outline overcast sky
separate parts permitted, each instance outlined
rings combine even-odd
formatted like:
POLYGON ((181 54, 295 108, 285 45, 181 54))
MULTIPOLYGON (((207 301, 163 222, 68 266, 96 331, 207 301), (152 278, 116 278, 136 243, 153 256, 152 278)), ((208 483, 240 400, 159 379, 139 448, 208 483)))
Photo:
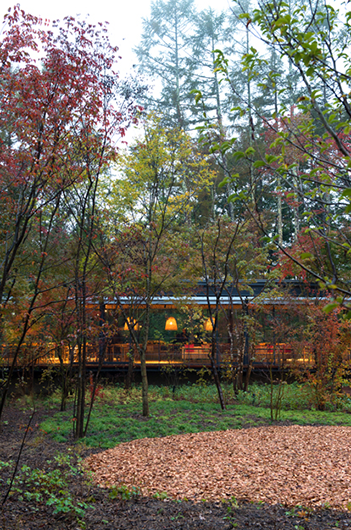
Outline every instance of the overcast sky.
MULTIPOLYGON (((135 62, 135 58, 132 53, 132 48, 139 44, 142 27, 142 17, 147 18, 150 14, 150 0, 29 0, 19 0, 22 9, 31 14, 52 20, 57 19, 61 19, 67 15, 74 16, 80 14, 85 17, 89 14, 89 22, 94 23, 108 21, 109 23, 111 43, 119 47, 122 60, 119 66, 122 72, 126 72, 131 66, 135 62)), ((229 6, 230 0, 195 0, 199 9, 203 9, 210 6, 217 10, 224 9, 229 6)), ((10 0, 1 0, 0 4, 4 7, 1 15, 5 14, 8 8, 17 3, 10 0)))

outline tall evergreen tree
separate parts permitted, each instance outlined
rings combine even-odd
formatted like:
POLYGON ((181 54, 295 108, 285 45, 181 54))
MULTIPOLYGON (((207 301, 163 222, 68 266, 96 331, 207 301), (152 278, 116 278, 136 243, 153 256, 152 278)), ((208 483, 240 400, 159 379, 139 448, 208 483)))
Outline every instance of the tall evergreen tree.
MULTIPOLYGON (((192 47, 192 58, 196 63, 196 69, 193 75, 194 90, 201 88, 201 105, 194 109, 192 114, 194 122, 201 120, 205 117, 206 125, 210 127, 212 140, 215 138, 220 145, 226 140, 225 118, 223 115, 223 101, 224 95, 221 91, 220 80, 217 73, 216 64, 216 49, 225 45, 226 37, 225 27, 226 21, 226 12, 217 13, 211 8, 196 14, 193 33, 190 39, 192 47)), ((221 151, 216 158, 216 162, 220 169, 219 173, 223 176, 230 176, 229 168, 226 153, 221 151)), ((231 219, 234 220, 233 207, 232 203, 226 203, 226 208, 231 219)), ((231 191, 228 183, 225 189, 224 197, 229 198, 231 191)))
MULTIPOLYGON (((223 124, 223 96, 221 92, 219 80, 216 68, 216 54, 215 50, 223 46, 226 40, 225 30, 226 16, 225 12, 216 13, 212 8, 197 13, 194 19, 194 26, 189 41, 191 45, 191 56, 188 60, 189 66, 192 70, 194 89, 201 88, 203 108, 206 111, 207 119, 222 126, 223 124), (195 62, 196 70, 194 67, 195 62)), ((193 114, 199 114, 199 108, 193 110, 193 114)))
POLYGON ((194 0, 157 0, 151 4, 151 18, 143 20, 143 32, 140 44, 135 50, 140 63, 141 72, 148 75, 156 81, 160 80, 162 85, 159 97, 152 97, 146 98, 146 105, 149 110, 157 110, 167 117, 168 123, 186 130, 188 126, 189 108, 192 103, 191 86, 192 64, 189 65, 189 33, 192 23, 195 10, 194 5, 194 0))

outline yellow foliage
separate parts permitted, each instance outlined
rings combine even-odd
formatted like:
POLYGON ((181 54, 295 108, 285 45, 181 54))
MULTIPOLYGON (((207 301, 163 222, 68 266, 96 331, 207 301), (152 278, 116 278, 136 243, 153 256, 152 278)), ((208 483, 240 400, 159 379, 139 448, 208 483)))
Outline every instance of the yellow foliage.
POLYGON ((108 198, 110 210, 116 209, 123 212, 126 222, 133 220, 143 222, 164 222, 170 219, 185 218, 190 216, 200 192, 209 187, 213 181, 216 174, 209 168, 210 163, 208 157, 199 153, 196 149, 196 145, 192 138, 183 131, 176 129, 169 129, 163 126, 157 117, 150 115, 144 124, 144 130, 142 138, 136 141, 127 151, 120 155, 117 163, 118 177, 112 184, 112 192, 108 198))

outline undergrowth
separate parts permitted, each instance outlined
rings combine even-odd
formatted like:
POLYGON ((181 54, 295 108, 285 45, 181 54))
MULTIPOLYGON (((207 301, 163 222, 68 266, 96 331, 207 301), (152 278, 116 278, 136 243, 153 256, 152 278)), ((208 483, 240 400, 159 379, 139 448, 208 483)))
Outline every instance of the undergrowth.
MULTIPOLYGON (((84 442, 87 446, 106 448, 113 447, 119 443, 147 437, 159 437, 205 431, 213 431, 266 425, 271 423, 270 396, 271 389, 268 385, 252 384, 249 392, 240 392, 234 401, 230 387, 223 387, 227 403, 226 410, 220 411, 216 389, 213 385, 204 386, 186 385, 177 387, 175 392, 166 387, 150 387, 150 417, 144 418, 141 414, 141 388, 135 385, 128 394, 120 387, 111 385, 104 388, 103 396, 97 400, 92 413, 88 434, 84 442)), ((338 410, 321 412, 311 409, 311 397, 307 387, 294 383, 286 386, 281 404, 280 421, 303 425, 351 425, 351 404, 348 398, 339 398, 339 403, 333 407, 338 410)), ((65 412, 55 413, 41 424, 42 432, 47 433, 57 441, 62 442, 71 439, 73 418, 72 407, 65 412)), ((58 405, 58 398, 54 395, 49 403, 58 405)))
MULTIPOLYGON (((92 506, 82 501, 77 500, 70 491, 70 483, 81 473, 79 461, 77 465, 73 465, 74 457, 68 454, 59 454, 54 458, 54 462, 48 460, 47 464, 56 466, 52 470, 32 469, 26 465, 22 465, 16 474, 10 489, 9 496, 20 501, 27 501, 32 510, 36 511, 40 511, 40 505, 44 503, 53 508, 53 514, 69 515, 75 518, 80 528, 85 528, 83 520, 86 510, 92 506)), ((7 470, 8 474, 12 474, 14 463, 13 461, 7 462, 0 461, 0 470, 7 470)), ((11 477, 6 480, 0 479, 1 482, 5 482, 9 488, 11 481, 11 477)))

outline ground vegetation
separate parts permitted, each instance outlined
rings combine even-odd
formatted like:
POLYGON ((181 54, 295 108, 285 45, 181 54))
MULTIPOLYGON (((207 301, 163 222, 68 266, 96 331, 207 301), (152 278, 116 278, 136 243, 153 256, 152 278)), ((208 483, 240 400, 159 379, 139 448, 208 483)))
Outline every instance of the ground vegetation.
MULTIPOLYGON (((289 386, 283 404, 285 415, 280 423, 272 424, 269 413, 269 387, 257 384, 251 387, 251 393, 239 393, 239 401, 231 401, 233 394, 227 396, 229 400, 227 410, 221 412, 218 406, 218 396, 215 386, 180 386, 174 396, 171 389, 150 387, 152 417, 143 418, 138 411, 141 389, 136 387, 130 392, 104 385, 98 398, 98 406, 111 409, 109 420, 101 423, 101 412, 97 411, 94 420, 108 430, 87 436, 83 443, 75 444, 71 421, 67 431, 60 411, 60 392, 48 399, 36 402, 36 411, 29 426, 28 421, 32 413, 31 403, 24 397, 12 403, 5 411, 5 424, 1 434, 1 484, 2 500, 6 493, 15 467, 17 456, 27 429, 16 476, 9 495, 3 507, 4 528, 107 528, 111 527, 145 529, 151 525, 155 528, 246 528, 257 524, 307 529, 348 528, 350 517, 347 511, 331 506, 331 499, 322 497, 329 494, 329 486, 324 486, 320 478, 314 482, 315 500, 306 494, 303 502, 299 500, 304 491, 296 485, 294 493, 287 488, 284 500, 279 495, 279 484, 274 482, 274 471, 257 456, 262 449, 262 436, 266 436, 267 449, 273 466, 272 453, 282 455, 282 461, 287 463, 286 485, 290 483, 291 469, 287 459, 291 451, 291 440, 306 436, 315 439, 314 430, 325 438, 327 430, 334 442, 339 438, 333 435, 333 429, 351 429, 334 425, 349 425, 349 401, 347 397, 340 398, 338 413, 313 411, 309 386, 303 386, 300 393, 295 385, 289 386), (234 481, 233 487, 237 487, 236 497, 226 490, 223 494, 218 490, 218 498, 212 498, 212 494, 199 493, 199 499, 191 498, 194 493, 193 482, 198 474, 194 470, 196 457, 202 459, 201 444, 205 442, 206 458, 210 458, 212 463, 218 463, 218 455, 212 460, 211 440, 220 442, 224 435, 241 437, 244 447, 240 453, 238 475, 242 479, 234 481), (138 460, 138 475, 140 483, 143 468, 141 462, 154 443, 159 449, 151 452, 158 461, 152 466, 146 465, 143 481, 149 485, 149 492, 141 491, 140 485, 126 482, 133 468, 133 458, 125 459, 127 467, 123 478, 107 489, 95 486, 92 475, 83 471, 82 463, 86 457, 93 468, 97 469, 107 460, 103 448, 115 446, 123 419, 131 418, 129 424, 124 424, 124 434, 118 440, 126 442, 116 448, 120 451, 131 451, 138 460), (178 485, 176 495, 174 479, 167 481, 166 473, 162 473, 162 481, 156 485, 152 473, 162 472, 161 445, 168 444, 165 457, 169 458, 175 451, 181 451, 179 458, 171 461, 181 463, 183 472, 189 477, 184 486, 178 485), (259 498, 257 476, 258 467, 268 489, 267 498, 259 498), (193 416, 194 434, 179 435, 187 431, 176 429, 185 425, 184 416, 193 416), (252 467, 248 458, 251 447, 254 452, 252 467), (255 439, 261 447, 254 449, 255 439), (159 433, 153 429, 163 426, 159 433), (195 443, 195 450, 188 452, 195 443)), ((320 455, 310 445, 310 453, 306 452, 307 444, 300 448, 301 471, 320 455)), ((218 474, 218 470, 201 480, 201 488, 206 488, 218 474)), ((216 480, 217 487, 226 482, 216 480)), ((73 411, 70 400, 67 411, 73 411)), ((339 446, 338 461, 342 467, 339 446)), ((112 453, 107 462, 113 462, 112 453)), ((334 485, 340 482, 340 473, 334 485)))

